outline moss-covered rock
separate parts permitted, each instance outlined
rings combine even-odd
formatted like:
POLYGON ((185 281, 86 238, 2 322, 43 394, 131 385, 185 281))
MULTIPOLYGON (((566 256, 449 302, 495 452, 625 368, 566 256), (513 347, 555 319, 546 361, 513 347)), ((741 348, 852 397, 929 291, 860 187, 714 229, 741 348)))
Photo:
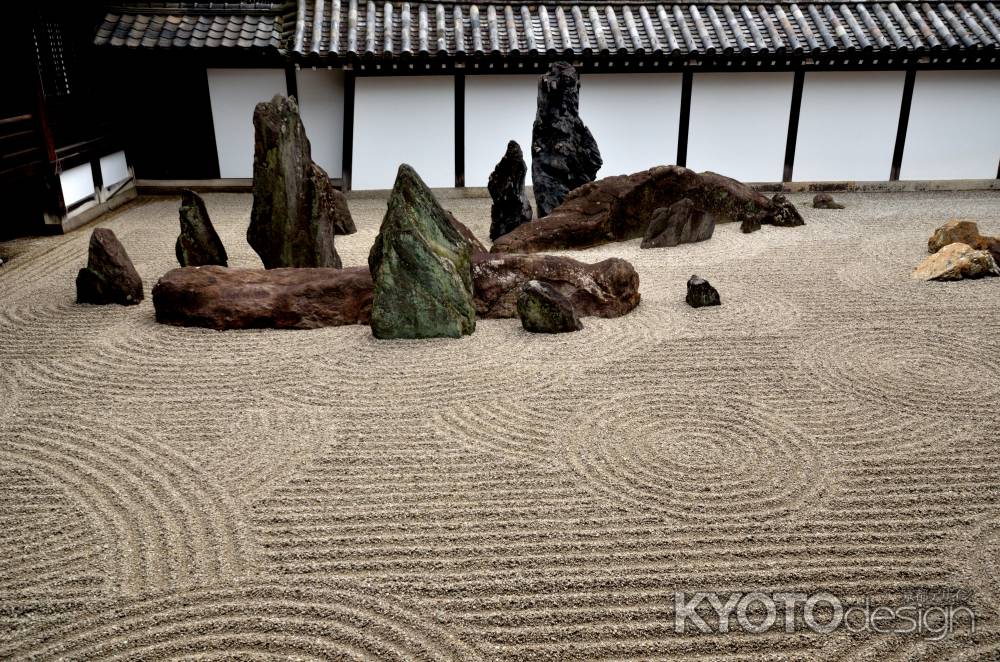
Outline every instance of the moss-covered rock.
POLYGON ((583 327, 571 301, 552 285, 536 280, 532 280, 525 284, 517 300, 517 310, 524 329, 534 333, 561 333, 581 330, 583 327))
POLYGON ((410 166, 403 164, 399 169, 380 230, 369 256, 369 267, 375 284, 371 323, 373 336, 383 339, 406 338, 456 337, 472 333, 475 329, 475 315, 470 248, 429 189, 410 166))

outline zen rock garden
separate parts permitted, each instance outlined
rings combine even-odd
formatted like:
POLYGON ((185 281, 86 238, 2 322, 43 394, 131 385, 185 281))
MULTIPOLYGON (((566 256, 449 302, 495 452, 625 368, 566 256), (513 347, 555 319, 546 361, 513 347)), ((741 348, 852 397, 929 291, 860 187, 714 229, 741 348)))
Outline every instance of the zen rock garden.
MULTIPOLYGON (((378 339, 456 338, 476 332, 477 319, 519 317, 525 330, 541 334, 583 330, 582 317, 619 317, 632 311, 640 302, 638 271, 628 261, 614 257, 593 264, 544 253, 638 239, 643 250, 711 240, 717 224, 738 223, 742 233, 754 233, 766 225, 791 228, 805 224, 801 214, 782 193, 768 197, 735 179, 673 165, 659 166, 635 173, 594 179, 603 162, 595 139, 579 116, 579 77, 571 65, 559 62, 540 78, 530 154, 537 219, 524 189, 528 168, 521 146, 511 140, 488 181, 492 201, 489 249, 438 200, 411 166, 400 165, 381 226, 364 266, 343 268, 335 237, 356 232, 347 200, 311 157, 311 149, 295 100, 279 96, 257 105, 253 117, 255 136, 253 201, 246 240, 261 258, 264 269, 232 268, 202 198, 192 190, 183 192, 175 252, 179 267, 163 275, 152 289, 156 320, 165 324, 219 329, 264 328, 301 329, 364 323, 378 339)), ((999 274, 1000 239, 981 236, 975 223, 955 220, 938 229, 929 241, 930 256, 914 270, 913 279, 942 281, 999 274)), ((79 303, 135 305, 143 301, 143 283, 113 231, 101 227, 92 233, 88 262, 76 278, 79 303)), ((706 280, 694 275, 687 281, 686 303, 695 308, 721 305, 720 293, 706 280)), ((818 193, 811 204, 815 209, 844 209, 827 193, 818 193)))

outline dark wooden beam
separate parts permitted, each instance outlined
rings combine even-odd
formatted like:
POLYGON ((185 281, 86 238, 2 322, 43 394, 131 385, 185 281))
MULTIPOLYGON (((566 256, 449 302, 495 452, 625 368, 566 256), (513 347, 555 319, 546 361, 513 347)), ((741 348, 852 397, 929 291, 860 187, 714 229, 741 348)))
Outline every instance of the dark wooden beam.
POLYGON ((455 188, 465 187, 465 76, 464 72, 456 72, 454 79, 455 110, 454 125, 454 148, 455 188))
POLYGON ((905 73, 904 85, 891 168, 889 177, 890 181, 899 181, 901 168, 905 147, 906 134, 908 129, 909 116, 912 103, 913 92, 915 84, 916 70, 911 68, 905 73))
POLYGON ((94 182, 95 198, 98 202, 103 202, 104 190, 103 174, 101 170, 100 159, 95 159, 90 162, 93 184, 94 182))
POLYGON ((344 191, 350 191, 353 159, 355 94, 356 82, 354 70, 345 68, 344 76, 343 143, 342 166, 342 186, 344 191))
POLYGON ((682 76, 681 102, 678 135, 676 165, 682 166, 686 166, 687 162, 688 142, 691 103, 693 80, 693 74, 689 71, 684 71, 682 76))
POLYGON ((285 65, 286 95, 289 97, 295 97, 298 102, 297 71, 294 64, 290 62, 285 65))
POLYGON ((804 85, 804 71, 799 70, 794 73, 792 95, 790 110, 783 171, 782 182, 788 182, 792 181, 795 152, 796 148, 802 96, 804 85))

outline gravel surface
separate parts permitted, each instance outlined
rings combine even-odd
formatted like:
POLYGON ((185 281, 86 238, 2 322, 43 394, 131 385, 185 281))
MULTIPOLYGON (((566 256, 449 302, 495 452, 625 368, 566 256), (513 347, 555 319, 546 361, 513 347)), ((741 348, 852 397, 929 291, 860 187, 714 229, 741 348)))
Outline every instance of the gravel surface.
MULTIPOLYGON (((1000 470, 1000 279, 925 284, 909 279, 933 229, 953 216, 977 220, 983 233, 1000 234, 1000 193, 837 194, 847 210, 813 210, 807 194, 792 194, 808 225, 742 235, 736 225, 719 225, 711 241, 644 251, 636 240, 568 254, 587 261, 623 256, 639 269, 643 302, 620 319, 585 318, 582 332, 553 336, 528 335, 516 320, 480 320, 475 335, 458 340, 378 342, 361 326, 302 331, 209 331, 156 325, 149 290, 174 263, 178 198, 144 200, 101 223, 117 232, 145 281, 147 300, 132 308, 75 305, 74 274, 85 262, 89 230, 2 245, 10 260, 0 271, 0 658, 483 659, 997 659, 1000 655, 1000 470), (963 626, 937 643, 914 637, 774 628, 764 634, 674 631, 675 591, 830 591, 847 603, 898 605, 923 590, 958 593, 977 611, 977 634, 963 626), (690 275, 706 277, 721 293, 722 306, 692 310, 683 300, 690 275)), ((251 196, 213 193, 205 201, 235 267, 261 265, 245 241, 251 196)), ((345 265, 363 265, 385 208, 384 198, 350 201, 359 232, 337 240, 345 265)), ((489 200, 457 199, 446 204, 484 240, 488 235, 489 200)))

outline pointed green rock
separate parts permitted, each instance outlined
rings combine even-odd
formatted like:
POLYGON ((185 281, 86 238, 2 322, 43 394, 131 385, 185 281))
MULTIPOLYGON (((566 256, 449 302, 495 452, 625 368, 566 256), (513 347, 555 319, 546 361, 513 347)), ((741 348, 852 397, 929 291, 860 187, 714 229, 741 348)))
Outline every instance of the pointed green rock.
POLYGON ((470 248, 426 185, 409 165, 403 164, 399 169, 380 230, 369 256, 369 266, 375 284, 371 324, 373 335, 379 339, 453 337, 471 334, 475 329, 475 317, 470 248))

